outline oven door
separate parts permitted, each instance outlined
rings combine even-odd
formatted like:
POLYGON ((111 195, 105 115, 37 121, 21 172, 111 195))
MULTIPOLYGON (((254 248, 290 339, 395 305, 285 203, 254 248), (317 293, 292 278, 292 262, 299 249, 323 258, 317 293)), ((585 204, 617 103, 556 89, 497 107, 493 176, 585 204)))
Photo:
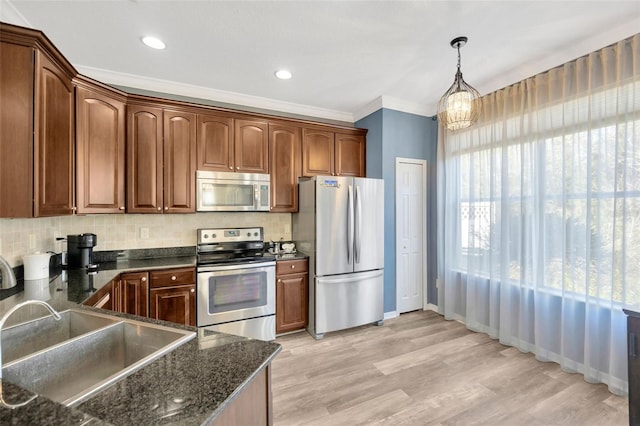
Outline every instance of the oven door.
POLYGON ((275 314, 275 262, 264 262, 247 265, 199 266, 197 276, 197 323, 199 327, 258 317, 275 314))

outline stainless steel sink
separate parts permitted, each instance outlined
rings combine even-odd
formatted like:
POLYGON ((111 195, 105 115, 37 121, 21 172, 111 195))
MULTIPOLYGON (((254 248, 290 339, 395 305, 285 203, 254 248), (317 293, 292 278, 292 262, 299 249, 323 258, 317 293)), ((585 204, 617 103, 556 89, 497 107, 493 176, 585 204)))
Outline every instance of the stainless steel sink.
MULTIPOLYGON (((2 370, 4 379, 45 397, 68 406, 76 405, 195 337, 195 332, 188 331, 83 311, 70 310, 63 313, 70 324, 57 334, 59 342, 47 348, 7 363, 2 370), (82 334, 80 325, 85 320, 87 325, 86 332, 82 334), (65 340, 65 335, 70 337, 65 340)), ((12 328, 32 327, 29 322, 12 328)))
POLYGON ((13 326, 2 330, 2 359, 6 363, 74 338, 115 323, 120 319, 100 316, 70 310, 60 313, 61 320, 57 321, 51 316, 49 316, 13 326))

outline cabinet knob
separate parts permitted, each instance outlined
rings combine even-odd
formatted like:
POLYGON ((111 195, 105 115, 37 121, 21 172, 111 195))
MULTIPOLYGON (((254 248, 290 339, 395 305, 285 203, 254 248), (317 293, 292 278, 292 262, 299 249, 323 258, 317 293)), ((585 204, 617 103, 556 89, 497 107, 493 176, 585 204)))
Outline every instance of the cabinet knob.
POLYGON ((229 169, 232 170, 233 170, 233 166, 229 166, 229 169))
POLYGON ((146 282, 147 278, 146 277, 142 277, 141 280, 142 282, 146 282))
POLYGON ((191 294, 192 293, 195 293, 195 289, 190 289, 191 294))
POLYGON ((164 208, 165 211, 169 210, 169 208, 170 207, 166 206, 164 208))
POLYGON ((295 269, 295 265, 291 265, 291 269, 295 269))
POLYGON ((236 170, 239 170, 241 168, 238 166, 236 166, 236 170))
POLYGON ((161 211, 162 208, 161 207, 157 207, 157 210, 160 211, 161 211))
POLYGON ((72 207, 72 211, 75 211, 73 212, 77 211, 77 207, 72 207))
POLYGON ((176 276, 172 276, 171 279, 173 281, 177 280, 176 279, 176 276))
POLYGON ((279 279, 276 281, 280 283, 281 281, 281 279, 279 279))
POLYGON ((119 209, 120 210, 124 211, 125 210, 125 206, 120 206, 119 209))

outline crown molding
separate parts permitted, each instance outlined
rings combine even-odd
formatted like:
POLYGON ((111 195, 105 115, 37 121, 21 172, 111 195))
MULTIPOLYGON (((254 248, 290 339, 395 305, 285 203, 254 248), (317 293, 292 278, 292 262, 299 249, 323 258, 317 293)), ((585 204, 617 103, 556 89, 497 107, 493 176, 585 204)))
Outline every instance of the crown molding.
POLYGON ((354 114, 354 121, 357 121, 365 117, 382 108, 428 117, 436 116, 436 110, 432 107, 430 108, 424 105, 388 96, 380 96, 358 110, 354 114))
POLYGON ((112 71, 103 69, 79 65, 75 65, 76 69, 82 74, 104 83, 152 91, 208 100, 241 106, 245 106, 279 112, 289 113, 350 123, 354 122, 352 113, 320 108, 306 105, 274 100, 266 98, 215 89, 177 82, 112 71))
POLYGON ((0 0, 0 21, 24 27, 33 28, 33 26, 29 22, 16 8, 11 1, 7 0, 0 0))

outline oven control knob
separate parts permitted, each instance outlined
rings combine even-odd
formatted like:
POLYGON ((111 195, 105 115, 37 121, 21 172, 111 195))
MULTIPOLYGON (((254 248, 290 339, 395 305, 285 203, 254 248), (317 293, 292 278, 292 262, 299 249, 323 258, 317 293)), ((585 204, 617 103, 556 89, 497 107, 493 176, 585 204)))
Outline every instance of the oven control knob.
POLYGON ((208 234, 204 234, 203 238, 206 239, 210 238, 209 237, 209 235, 208 234))
POLYGON ((258 237, 258 232, 255 232, 254 235, 256 237, 258 237))
POLYGON ((212 238, 216 238, 218 236, 216 234, 212 234, 211 236, 212 238))
POLYGON ((251 235, 251 234, 249 231, 247 234, 247 237, 250 237, 251 235))

